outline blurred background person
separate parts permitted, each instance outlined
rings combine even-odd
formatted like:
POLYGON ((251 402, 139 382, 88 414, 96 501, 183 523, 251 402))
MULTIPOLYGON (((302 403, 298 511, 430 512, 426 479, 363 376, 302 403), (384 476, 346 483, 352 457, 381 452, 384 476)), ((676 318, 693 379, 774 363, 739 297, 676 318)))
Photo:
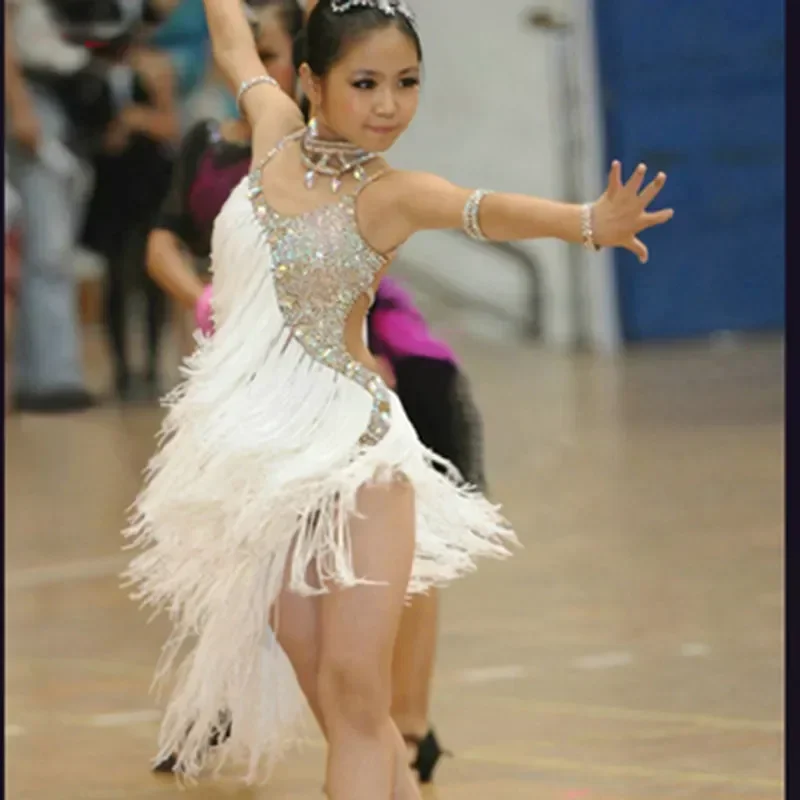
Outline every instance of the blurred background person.
POLYGON ((173 10, 173 3, 147 3, 126 16, 124 4, 117 7, 118 24, 110 35, 104 16, 105 6, 87 0, 78 18, 78 6, 65 6, 64 16, 72 37, 84 41, 91 49, 94 61, 117 78, 119 107, 92 155, 95 181, 82 238, 83 244, 101 256, 106 264, 104 321, 112 360, 114 391, 122 401, 142 395, 152 397, 157 393, 159 349, 165 316, 165 297, 145 273, 143 253, 146 236, 169 183, 175 149, 180 133, 180 112, 176 77, 171 58, 149 42, 148 31, 173 10), (130 333, 132 302, 139 293, 145 302, 146 338, 144 380, 136 383, 132 374, 130 333))
MULTIPOLYGON (((206 97, 199 99, 195 109, 212 112, 210 116, 197 120, 186 134, 177 161, 169 193, 160 211, 148 243, 148 267, 151 274, 176 301, 175 315, 184 354, 191 348, 190 332, 196 327, 195 312, 209 278, 208 274, 211 233, 214 219, 233 188, 246 174, 251 156, 249 124, 238 116, 233 98, 219 83, 212 71, 206 97)), ((295 0, 252 0, 249 4, 254 27, 257 31, 259 54, 269 72, 290 96, 295 95, 295 73, 292 58, 293 40, 302 27, 303 11, 295 0)))
POLYGON ((5 7, 5 103, 7 115, 8 176, 20 195, 21 267, 14 351, 13 390, 17 408, 27 411, 71 411, 84 409, 94 404, 84 382, 74 260, 75 245, 90 185, 85 162, 79 157, 75 129, 62 99, 45 83, 29 76, 33 71, 59 77, 72 76, 84 72, 91 58, 83 48, 64 42, 48 8, 41 0, 10 0, 5 7))

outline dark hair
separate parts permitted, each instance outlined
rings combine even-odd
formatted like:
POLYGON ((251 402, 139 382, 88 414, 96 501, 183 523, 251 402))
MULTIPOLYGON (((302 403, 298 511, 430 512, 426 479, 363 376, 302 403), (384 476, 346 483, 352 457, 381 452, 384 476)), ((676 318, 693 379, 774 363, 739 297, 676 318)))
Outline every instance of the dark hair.
POLYGON ((313 74, 319 77, 324 76, 343 55, 347 47, 372 32, 394 26, 408 37, 414 45, 419 61, 423 58, 421 41, 415 27, 408 18, 399 12, 389 15, 378 9, 366 6, 356 6, 343 13, 333 12, 330 0, 320 0, 309 16, 306 26, 296 39, 294 55, 297 69, 303 63, 307 63, 313 74))
POLYGON ((304 12, 297 0, 246 0, 246 4, 253 12, 258 12, 268 8, 275 8, 279 14, 281 24, 288 36, 294 40, 302 31, 304 22, 304 12))
MULTIPOLYGON (((299 73, 300 67, 306 60, 306 50, 305 31, 303 30, 295 38, 293 44, 293 64, 296 73, 299 73)), ((303 94, 299 101, 300 109, 306 122, 309 121, 311 114, 311 105, 309 99, 303 94)))

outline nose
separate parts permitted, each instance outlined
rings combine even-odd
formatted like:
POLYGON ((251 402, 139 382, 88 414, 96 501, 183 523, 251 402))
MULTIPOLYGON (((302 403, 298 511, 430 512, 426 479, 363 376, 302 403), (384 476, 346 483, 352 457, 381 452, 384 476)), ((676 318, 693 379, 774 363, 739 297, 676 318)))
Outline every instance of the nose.
POLYGON ((392 89, 388 87, 377 93, 375 109, 376 114, 385 118, 390 118, 394 116, 397 110, 397 103, 392 89))

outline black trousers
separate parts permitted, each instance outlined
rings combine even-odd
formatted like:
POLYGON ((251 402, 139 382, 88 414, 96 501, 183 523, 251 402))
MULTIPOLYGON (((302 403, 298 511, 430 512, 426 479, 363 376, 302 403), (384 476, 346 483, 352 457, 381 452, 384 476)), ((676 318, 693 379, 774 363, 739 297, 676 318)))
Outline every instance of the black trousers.
POLYGON ((146 242, 157 212, 168 190, 173 162, 172 156, 160 143, 138 135, 132 139, 128 148, 120 154, 97 156, 94 160, 95 186, 88 213, 83 238, 85 246, 101 254, 107 262, 105 301, 105 323, 118 383, 123 385, 130 376, 128 338, 127 333, 131 299, 135 292, 142 292, 146 302, 148 376, 155 378, 160 342, 167 313, 167 301, 162 291, 147 274, 145 262, 146 242))

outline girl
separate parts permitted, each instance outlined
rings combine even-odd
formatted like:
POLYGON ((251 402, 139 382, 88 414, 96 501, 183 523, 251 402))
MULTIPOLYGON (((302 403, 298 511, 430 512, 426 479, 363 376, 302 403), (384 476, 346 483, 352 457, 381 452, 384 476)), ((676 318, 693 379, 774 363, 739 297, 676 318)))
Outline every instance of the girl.
POLYGON ((306 127, 296 104, 263 71, 243 9, 227 0, 205 0, 215 59, 234 86, 253 131, 254 168, 233 192, 216 220, 213 241, 215 334, 203 340, 186 366, 186 380, 171 394, 161 450, 152 461, 127 536, 145 548, 128 570, 140 600, 169 611, 174 627, 159 673, 165 676, 189 635, 198 639, 180 668, 162 728, 162 754, 177 751, 177 765, 191 777, 207 763, 211 736, 226 724, 218 709, 226 709, 235 721, 229 740, 216 752, 246 766, 246 780, 254 781, 284 753, 302 713, 298 684, 320 720, 329 744, 325 786, 332 800, 404 800, 421 796, 405 764, 405 745, 390 716, 390 663, 405 597, 473 571, 476 557, 504 557, 516 538, 497 508, 461 479, 453 467, 421 444, 398 399, 380 377, 376 361, 363 342, 362 327, 374 292, 398 247, 418 230, 463 227, 473 236, 504 240, 551 236, 592 246, 625 246, 647 260, 637 232, 670 219, 672 211, 646 212, 665 181, 662 174, 642 190, 643 167, 623 186, 620 164, 613 164, 606 193, 594 204, 576 206, 517 195, 465 190, 431 174, 394 171, 379 157, 407 127, 416 112, 422 53, 417 31, 408 7, 396 0, 320 0, 307 21, 307 61, 301 69, 302 89, 311 102, 313 121, 306 127))
MULTIPOLYGON (((387 277, 376 291, 376 301, 368 315, 368 342, 381 363, 382 373, 394 387, 422 442, 454 464, 470 483, 483 487, 482 437, 481 422, 466 379, 450 349, 444 343, 434 340, 409 295, 387 277)), ((209 305, 210 292, 206 290, 206 269, 210 248, 212 222, 230 192, 247 172, 250 155, 250 132, 245 120, 199 121, 187 135, 174 169, 172 187, 149 239, 148 266, 152 278, 184 308, 191 311, 197 326, 210 334, 209 305), (200 271, 193 269, 184 251, 187 247, 200 271)), ((438 593, 434 588, 428 595, 416 595, 404 610, 392 667, 393 717, 412 751, 413 766, 423 784, 429 782, 443 752, 428 722, 429 701, 438 625, 438 593)), ((267 71, 290 97, 295 91, 295 71, 291 57, 294 39, 302 28, 302 11, 294 0, 250 0, 247 5, 251 12, 259 55, 267 71)), ((172 772, 176 763, 172 755, 155 766, 157 772, 172 772)))

